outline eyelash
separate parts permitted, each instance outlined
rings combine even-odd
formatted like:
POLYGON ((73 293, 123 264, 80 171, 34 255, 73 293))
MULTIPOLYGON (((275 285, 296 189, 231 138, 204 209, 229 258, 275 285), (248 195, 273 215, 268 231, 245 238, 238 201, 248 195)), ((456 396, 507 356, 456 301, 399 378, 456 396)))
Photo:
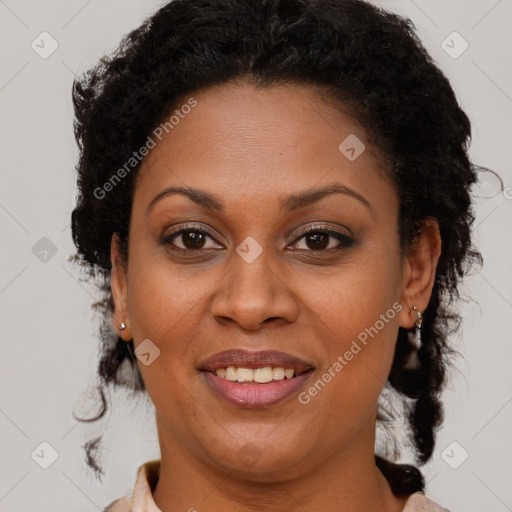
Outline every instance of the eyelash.
MULTIPOLYGON (((320 225, 310 228, 304 228, 299 231, 298 236, 291 245, 294 245, 310 234, 326 234, 340 242, 339 246, 333 248, 316 250, 308 249, 300 249, 300 251, 329 254, 337 252, 354 245, 355 241, 351 236, 331 229, 325 225, 320 225)), ((192 254, 205 251, 205 249, 184 249, 176 246, 171 243, 172 240, 182 234, 191 232, 196 233, 203 234, 208 236, 217 243, 219 243, 211 233, 203 228, 190 225, 165 235, 161 241, 162 245, 168 245, 175 251, 192 254)))

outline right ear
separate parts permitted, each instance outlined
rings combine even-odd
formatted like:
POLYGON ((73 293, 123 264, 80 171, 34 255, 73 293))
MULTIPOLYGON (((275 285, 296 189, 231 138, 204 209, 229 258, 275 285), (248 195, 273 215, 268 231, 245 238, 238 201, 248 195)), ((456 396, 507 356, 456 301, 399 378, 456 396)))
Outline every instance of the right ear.
POLYGON ((112 266, 111 273, 111 288, 114 304, 114 313, 113 318, 114 328, 118 335, 125 341, 130 341, 132 340, 127 304, 127 289, 126 266, 120 254, 119 247, 119 239, 117 233, 114 233, 111 240, 111 262, 112 266), (127 327, 121 331, 120 327, 123 322, 127 327))

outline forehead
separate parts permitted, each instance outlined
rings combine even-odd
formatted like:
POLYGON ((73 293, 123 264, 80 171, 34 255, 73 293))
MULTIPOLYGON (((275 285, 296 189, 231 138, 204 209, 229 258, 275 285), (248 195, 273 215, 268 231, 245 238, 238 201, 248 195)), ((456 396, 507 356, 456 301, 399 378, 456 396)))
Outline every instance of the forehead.
POLYGON ((348 111, 328 100, 322 90, 305 85, 293 84, 267 86, 258 88, 247 83, 237 84, 228 83, 207 88, 185 97, 168 116, 173 121, 161 129, 160 140, 154 137, 156 144, 142 163, 137 179, 136 202, 148 203, 163 188, 175 185, 193 187, 209 190, 225 198, 227 203, 241 196, 262 203, 307 188, 337 181, 366 195, 382 198, 386 188, 391 188, 383 177, 383 161, 378 151, 369 142, 364 130, 348 111), (193 108, 183 107, 188 104, 194 104, 193 108))

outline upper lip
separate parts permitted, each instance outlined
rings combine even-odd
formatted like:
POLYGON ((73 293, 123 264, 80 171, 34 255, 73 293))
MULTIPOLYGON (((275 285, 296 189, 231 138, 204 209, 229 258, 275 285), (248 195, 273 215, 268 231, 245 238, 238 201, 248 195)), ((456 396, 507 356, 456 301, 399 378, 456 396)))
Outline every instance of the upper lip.
POLYGON ((202 362, 199 366, 199 370, 214 371, 220 368, 226 368, 230 366, 254 369, 267 366, 276 367, 293 368, 297 375, 314 367, 311 364, 295 356, 283 352, 272 350, 264 350, 255 352, 238 349, 233 350, 227 350, 213 355, 202 362))

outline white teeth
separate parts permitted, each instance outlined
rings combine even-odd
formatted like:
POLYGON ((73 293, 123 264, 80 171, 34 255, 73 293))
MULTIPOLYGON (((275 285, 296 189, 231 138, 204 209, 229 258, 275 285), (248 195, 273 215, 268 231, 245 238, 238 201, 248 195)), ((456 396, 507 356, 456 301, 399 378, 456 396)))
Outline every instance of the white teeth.
POLYGON ((233 367, 230 367, 226 368, 226 373, 225 377, 227 380, 236 381, 237 379, 237 373, 235 368, 233 367))
POLYGON ((273 368, 272 374, 272 378, 275 380, 280 380, 284 379, 285 373, 284 368, 282 367, 275 367, 277 368, 273 368))
POLYGON ((295 373, 294 369, 279 367, 270 367, 270 366, 253 369, 230 366, 226 368, 219 368, 215 371, 217 376, 231 381, 246 382, 269 383, 267 382, 282 380, 285 378, 293 378, 295 373))
POLYGON ((272 372, 272 368, 270 367, 266 367, 262 368, 254 369, 253 373, 254 375, 254 381, 260 383, 264 383, 272 381, 273 377, 272 372))
POLYGON ((252 369, 242 368, 237 368, 236 373, 238 382, 251 381, 255 380, 254 379, 254 373, 252 369))

